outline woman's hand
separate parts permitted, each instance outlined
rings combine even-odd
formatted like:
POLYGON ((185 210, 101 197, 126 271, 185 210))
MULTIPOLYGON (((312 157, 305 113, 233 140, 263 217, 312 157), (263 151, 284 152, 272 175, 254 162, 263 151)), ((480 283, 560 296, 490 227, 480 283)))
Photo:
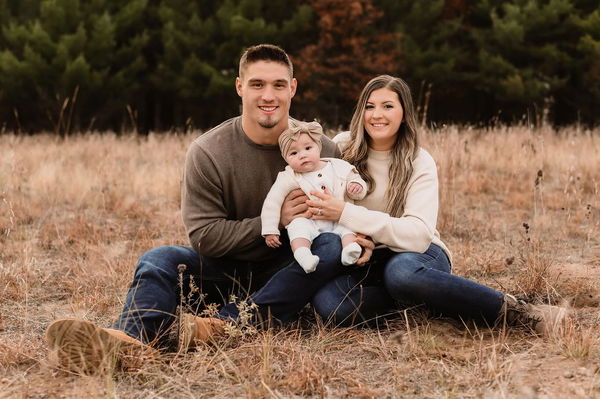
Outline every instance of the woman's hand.
POLYGON ((345 205, 345 201, 334 198, 331 193, 326 188, 325 191, 321 192, 314 190, 310 193, 320 200, 307 200, 306 202, 312 215, 312 219, 317 220, 328 220, 336 222, 339 221, 345 205))
POLYGON ((373 240, 369 237, 363 234, 357 233, 356 241, 363 249, 363 251, 360 258, 356 261, 355 266, 364 266, 370 259, 373 253, 374 247, 375 249, 375 244, 373 240))

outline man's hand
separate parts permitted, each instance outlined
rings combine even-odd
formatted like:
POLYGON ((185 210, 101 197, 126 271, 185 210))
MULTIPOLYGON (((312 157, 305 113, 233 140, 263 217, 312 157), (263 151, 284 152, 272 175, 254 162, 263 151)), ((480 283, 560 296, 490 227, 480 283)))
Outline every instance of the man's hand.
POLYGON ((363 187, 359 184, 355 182, 350 182, 347 186, 347 192, 352 195, 354 195, 358 194, 362 191, 363 187))
POLYGON ((356 241, 363 249, 361 256, 356 262, 356 266, 364 266, 370 259, 373 253, 374 247, 375 249, 375 244, 373 240, 369 237, 363 234, 357 233, 356 241))
POLYGON ((308 198, 304 192, 300 189, 295 189, 286 196, 281 209, 280 220, 280 229, 290 224, 293 219, 300 217, 305 217, 309 218, 311 215, 308 209, 306 202, 308 198))
POLYGON ((268 235, 265 235, 265 241, 267 245, 268 246, 272 248, 277 248, 282 245, 279 239, 279 235, 271 234, 268 235))

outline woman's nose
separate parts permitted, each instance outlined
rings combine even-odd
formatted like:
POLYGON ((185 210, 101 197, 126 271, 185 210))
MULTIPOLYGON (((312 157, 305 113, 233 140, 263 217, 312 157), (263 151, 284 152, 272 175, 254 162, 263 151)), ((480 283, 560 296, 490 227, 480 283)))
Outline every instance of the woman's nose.
POLYGON ((381 109, 377 107, 373 109, 372 117, 375 118, 380 118, 382 116, 381 109))

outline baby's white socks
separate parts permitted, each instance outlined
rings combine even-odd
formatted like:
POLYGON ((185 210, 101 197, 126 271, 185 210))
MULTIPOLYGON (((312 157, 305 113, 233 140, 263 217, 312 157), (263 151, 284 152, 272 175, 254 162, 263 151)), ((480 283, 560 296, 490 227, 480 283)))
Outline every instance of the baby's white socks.
MULTIPOLYGON (((315 271, 320 259, 318 256, 312 254, 312 253, 308 247, 300 247, 294 251, 293 256, 306 273, 310 273, 315 271)), ((362 252, 362 248, 355 242, 343 247, 341 254, 341 263, 346 266, 355 264, 362 252)))
POLYGON ((362 251, 360 245, 354 242, 342 248, 341 256, 341 260, 342 264, 346 266, 351 265, 356 263, 360 256, 362 251))
POLYGON ((318 256, 312 254, 309 248, 305 247, 300 247, 294 251, 293 255, 296 260, 306 273, 310 273, 315 271, 320 259, 318 256))

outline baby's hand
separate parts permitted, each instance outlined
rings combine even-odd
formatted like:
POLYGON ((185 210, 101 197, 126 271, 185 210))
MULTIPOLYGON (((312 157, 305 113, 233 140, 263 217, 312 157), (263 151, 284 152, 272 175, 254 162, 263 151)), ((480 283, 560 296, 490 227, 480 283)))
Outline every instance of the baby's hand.
POLYGON ((355 195, 360 193, 363 189, 363 187, 359 184, 355 182, 350 182, 347 186, 347 192, 350 194, 355 195))
POLYGON ((272 248, 276 248, 282 245, 279 239, 279 235, 271 234, 267 234, 269 235, 265 235, 265 239, 267 246, 271 247, 272 248))

